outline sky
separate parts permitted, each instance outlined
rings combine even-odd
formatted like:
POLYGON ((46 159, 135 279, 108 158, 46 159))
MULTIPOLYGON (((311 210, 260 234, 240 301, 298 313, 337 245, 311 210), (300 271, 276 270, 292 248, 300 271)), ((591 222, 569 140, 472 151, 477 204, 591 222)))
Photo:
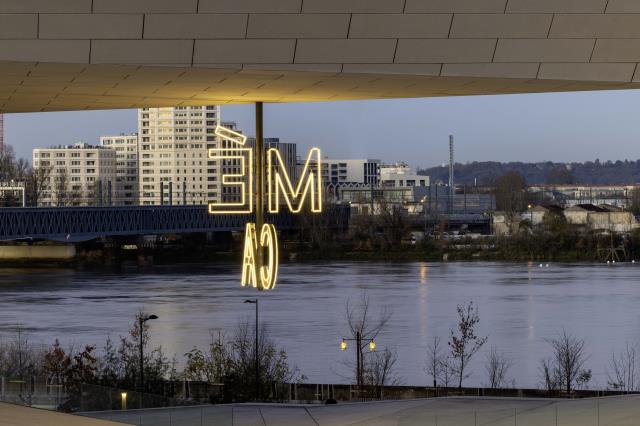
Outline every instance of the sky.
MULTIPOLYGON (((487 161, 518 161, 531 162, 544 161, 635 160, 640 158, 640 91, 611 91, 603 92, 485 96, 287 104, 265 104, 265 137, 280 137, 282 141, 298 143, 298 155, 303 155, 312 146, 321 147, 324 156, 331 158, 371 158, 389 162, 403 161, 414 167, 436 166, 448 161, 448 134, 454 134, 456 162, 487 161)), ((5 141, 13 146, 18 156, 30 159, 32 148, 86 141, 96 144, 100 135, 136 132, 137 110, 95 111, 13 114, 5 115, 5 141)), ((222 121, 236 121, 245 134, 254 135, 253 105, 222 106, 222 121)))

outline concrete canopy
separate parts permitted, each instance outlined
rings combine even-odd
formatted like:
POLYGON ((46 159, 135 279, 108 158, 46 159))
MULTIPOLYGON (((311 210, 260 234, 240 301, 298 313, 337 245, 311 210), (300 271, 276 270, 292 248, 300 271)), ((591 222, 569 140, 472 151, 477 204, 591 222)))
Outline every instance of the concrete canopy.
POLYGON ((1 0, 0 5, 0 112, 19 112, 237 103, 318 101, 625 89, 640 88, 640 2, 633 0, 1 0))

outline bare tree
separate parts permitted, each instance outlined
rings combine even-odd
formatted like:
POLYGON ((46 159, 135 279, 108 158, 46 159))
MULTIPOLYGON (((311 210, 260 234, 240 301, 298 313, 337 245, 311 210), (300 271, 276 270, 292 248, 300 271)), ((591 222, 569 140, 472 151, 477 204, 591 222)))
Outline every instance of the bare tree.
POLYGON ((559 390, 562 382, 559 369, 557 364, 554 359, 544 359, 541 361, 540 372, 545 388, 549 394, 551 394, 559 390))
POLYGON ((619 354, 613 353, 607 371, 607 378, 608 386, 613 389, 625 392, 630 392, 637 389, 638 374, 636 371, 636 358, 637 346, 628 342, 625 347, 619 354))
POLYGON ((443 352, 441 347, 440 338, 435 336, 432 342, 428 347, 427 360, 425 369, 428 375, 432 377, 433 383, 433 387, 436 388, 438 384, 438 381, 441 377, 442 373, 442 369, 447 367, 443 364, 446 356, 443 352))
POLYGON ((631 192, 630 207, 631 211, 635 214, 640 214, 640 187, 636 186, 631 192))
POLYGON ((49 166, 41 166, 29 170, 26 176, 25 181, 26 189, 25 187, 27 201, 29 205, 36 207, 40 204, 44 192, 50 183, 51 167, 49 166))
POLYGON ((560 381, 560 385, 567 393, 571 393, 572 389, 576 386, 584 386, 591 379, 591 371, 583 368, 588 358, 585 352, 585 341, 570 334, 564 330, 558 337, 545 340, 551 346, 553 353, 551 361, 547 362, 549 370, 557 375, 560 381))
POLYGON ((66 169, 58 169, 53 177, 54 181, 55 197, 57 206, 60 207, 66 206, 70 204, 70 196, 68 175, 66 169))
POLYGON ((467 306, 458 305, 457 310, 459 319, 457 331, 451 330, 451 336, 448 344, 451 350, 452 362, 452 367, 458 378, 458 389, 462 390, 462 383, 464 378, 468 377, 466 370, 471 359, 487 341, 488 337, 478 337, 475 333, 475 329, 480 320, 478 310, 471 301, 467 306))
MULTIPOLYGON (((392 315, 392 311, 387 307, 383 307, 380 311, 376 318, 371 312, 369 295, 365 292, 363 292, 361 299, 357 305, 352 304, 350 298, 346 303, 346 318, 350 336, 349 340, 355 341, 355 348, 357 356, 357 361, 355 369, 355 374, 356 382, 360 385, 364 383, 364 363, 363 350, 365 346, 374 341, 389 321, 392 315)), ((348 362, 347 365, 351 366, 348 362)))
POLYGON ((492 389, 498 389, 503 388, 506 384, 506 377, 511 365, 511 361, 501 352, 494 346, 493 346, 487 355, 486 359, 485 368, 488 378, 488 386, 492 389))
POLYGON ((448 388, 453 384, 457 374, 454 369, 453 356, 447 354, 441 360, 439 380, 441 387, 448 388))
POLYGON ((364 384, 370 386, 373 394, 380 399, 384 399, 384 386, 395 386, 401 383, 400 379, 394 375, 394 368, 397 361, 397 353, 387 348, 381 352, 373 352, 367 355, 364 365, 364 384))
POLYGON ((440 338, 436 336, 428 347, 427 361, 425 369, 427 373, 433 379, 433 387, 437 388, 439 384, 441 387, 448 388, 453 381, 455 373, 452 366, 452 357, 447 352, 443 350, 440 338))
POLYGON ((502 175, 496 178, 494 182, 494 193, 496 200, 496 209, 510 213, 522 211, 525 207, 526 183, 525 178, 519 173, 517 171, 509 170, 502 175))

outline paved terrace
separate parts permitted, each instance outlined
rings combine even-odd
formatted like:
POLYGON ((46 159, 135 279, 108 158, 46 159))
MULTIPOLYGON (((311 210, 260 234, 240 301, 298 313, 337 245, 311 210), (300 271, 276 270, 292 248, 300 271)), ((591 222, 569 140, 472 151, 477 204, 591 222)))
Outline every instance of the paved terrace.
POLYGON ((115 426, 121 423, 97 419, 87 418, 32 408, 12 404, 0 403, 0 425, 5 426, 87 426, 115 426))
POLYGON ((91 413, 93 417, 112 420, 133 425, 173 425, 196 426, 212 425, 255 426, 372 426, 392 425, 403 426, 476 426, 482 425, 499 426, 597 426, 635 426, 639 424, 640 414, 640 396, 618 397, 575 400, 461 397, 381 402, 340 404, 331 406, 305 405, 241 404, 230 406, 215 406, 138 410, 91 413))

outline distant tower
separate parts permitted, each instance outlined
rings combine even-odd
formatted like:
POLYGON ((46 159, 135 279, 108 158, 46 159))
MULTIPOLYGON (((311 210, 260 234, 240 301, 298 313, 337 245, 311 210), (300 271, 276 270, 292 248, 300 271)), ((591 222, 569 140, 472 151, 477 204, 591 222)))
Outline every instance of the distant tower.
POLYGON ((0 113, 0 152, 4 151, 4 119, 3 114, 0 113))
POLYGON ((454 142, 453 135, 449 135, 449 148, 450 152, 449 154, 450 158, 449 159, 449 183, 448 181, 449 187, 449 213, 453 213, 453 205, 455 189, 454 188, 454 172, 453 168, 454 164, 454 142))

